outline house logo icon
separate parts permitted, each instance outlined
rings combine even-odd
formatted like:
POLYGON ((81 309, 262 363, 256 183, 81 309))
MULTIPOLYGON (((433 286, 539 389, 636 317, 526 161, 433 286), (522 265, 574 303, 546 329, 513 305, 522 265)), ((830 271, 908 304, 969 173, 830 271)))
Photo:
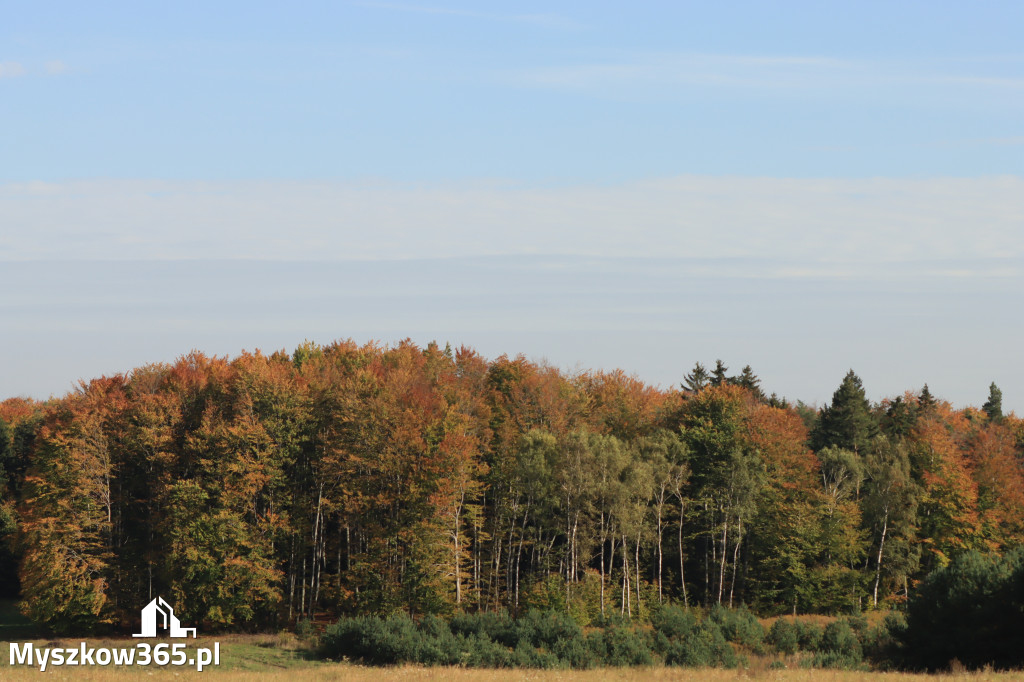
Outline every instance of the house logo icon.
POLYGON ((149 638, 157 636, 158 623, 163 623, 158 626, 167 631, 168 636, 172 638, 179 638, 196 637, 196 628, 182 628, 179 620, 174 614, 172 607, 159 596, 158 598, 154 599, 141 610, 142 632, 132 636, 137 638, 144 637, 149 638))

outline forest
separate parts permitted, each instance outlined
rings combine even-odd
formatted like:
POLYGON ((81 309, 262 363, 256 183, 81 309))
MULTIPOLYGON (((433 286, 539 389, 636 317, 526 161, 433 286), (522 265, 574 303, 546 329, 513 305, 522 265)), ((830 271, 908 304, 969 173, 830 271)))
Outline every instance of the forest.
POLYGON ((1024 537, 1024 421, 1002 410, 1000 389, 993 383, 983 407, 954 407, 924 387, 872 404, 854 371, 841 378, 830 403, 817 409, 768 394, 749 365, 733 375, 723 363, 680 371, 680 386, 660 390, 620 371, 569 373, 519 357, 484 358, 469 348, 341 342, 266 355, 256 352, 223 359, 194 352, 176 361, 86 381, 66 396, 45 401, 12 398, 0 403, 0 585, 31 619, 56 633, 127 632, 136 626, 140 606, 159 594, 172 602, 183 621, 209 632, 258 631, 345 616, 442 616, 558 610, 582 624, 608 618, 647 619, 662 605, 748 608, 755 614, 841 614, 902 608, 926 576, 963 556, 999 557, 1020 546, 1024 537))

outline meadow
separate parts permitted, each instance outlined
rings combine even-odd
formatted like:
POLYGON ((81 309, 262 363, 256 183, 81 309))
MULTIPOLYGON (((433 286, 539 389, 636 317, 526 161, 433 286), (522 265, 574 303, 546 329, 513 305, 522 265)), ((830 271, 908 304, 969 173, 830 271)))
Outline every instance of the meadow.
MULTIPOLYGON (((717 682, 729 680, 777 680, 781 682, 823 681, 848 682, 867 680, 874 682, 940 682, 963 680, 974 682, 1024 680, 1024 671, 1001 672, 988 670, 974 672, 960 671, 929 675, 891 672, 859 672, 800 668, 795 660, 775 657, 752 657, 747 667, 738 669, 654 667, 601 668, 592 670, 472 669, 456 667, 392 666, 368 666, 345 662, 320 661, 314 656, 308 643, 289 633, 274 635, 228 635, 190 640, 189 648, 212 647, 215 640, 221 644, 221 666, 207 668, 202 674, 221 682, 315 682, 330 680, 348 680, 369 682, 435 680, 453 680, 459 682, 501 682, 515 680, 586 682, 609 680, 631 682, 643 680, 693 682, 699 681, 717 682), (781 669, 771 667, 771 662, 782 660, 792 667, 781 669)), ((84 680, 100 682, 129 680, 194 678, 198 674, 191 668, 153 665, 141 667, 53 667, 42 673, 30 666, 9 666, 7 643, 3 641, 0 659, 0 679, 16 682, 39 679, 40 674, 52 679, 84 680)), ((132 647, 139 641, 128 638, 32 639, 37 646, 76 646, 83 640, 93 647, 132 647)))

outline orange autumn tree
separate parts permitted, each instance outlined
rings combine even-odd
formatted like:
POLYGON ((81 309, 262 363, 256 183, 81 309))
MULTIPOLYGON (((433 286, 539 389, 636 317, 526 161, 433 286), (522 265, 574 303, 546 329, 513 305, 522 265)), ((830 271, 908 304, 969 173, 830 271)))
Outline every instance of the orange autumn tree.
POLYGON ((922 488, 918 507, 919 542, 923 545, 922 565, 925 570, 946 565, 953 556, 970 549, 981 548, 977 485, 970 475, 970 470, 962 450, 970 429, 970 423, 962 412, 954 411, 948 403, 940 401, 922 408, 910 438, 911 460, 914 473, 922 488))
POLYGON ((1024 540, 1024 472, 1011 430, 1001 420, 984 422, 970 440, 968 455, 972 477, 978 488, 978 511, 981 521, 981 532, 984 539, 993 549, 1003 552, 1021 545, 1024 540))
POLYGON ((113 456, 112 433, 124 403, 123 379, 119 376, 90 382, 63 401, 48 406, 36 438, 33 462, 26 475, 20 512, 21 522, 17 542, 23 553, 20 574, 24 612, 35 621, 44 624, 58 632, 90 631, 112 622, 114 609, 109 592, 111 581, 116 578, 114 562, 114 500, 117 469, 113 456))

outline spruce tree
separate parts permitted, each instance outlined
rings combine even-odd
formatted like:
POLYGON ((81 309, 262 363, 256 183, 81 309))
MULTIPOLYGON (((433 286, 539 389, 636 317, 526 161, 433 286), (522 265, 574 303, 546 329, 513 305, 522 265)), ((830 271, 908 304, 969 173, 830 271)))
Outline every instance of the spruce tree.
POLYGON ((708 385, 710 377, 702 363, 697 362, 692 372, 684 377, 683 389, 696 393, 700 391, 708 385))
POLYGON ((909 436, 916 422, 918 409, 914 403, 906 401, 901 397, 897 397, 888 405, 882 418, 882 429, 887 435, 901 437, 909 436))
POLYGON ((727 384, 730 380, 727 374, 728 367, 724 365, 723 361, 719 359, 720 360, 716 360, 716 365, 711 376, 711 385, 718 386, 727 384))
POLYGON ((987 400, 982 407, 983 410, 993 422, 1001 420, 1003 416, 1002 407, 1002 392, 993 381, 989 389, 989 395, 987 400))
POLYGON ((750 391, 759 401, 765 402, 765 396, 760 387, 760 379, 754 373, 749 363, 742 370, 741 374, 731 380, 731 382, 750 391))
POLYGON ((831 405, 822 408, 812 439, 816 451, 828 446, 834 446, 854 451, 863 456, 869 448, 869 443, 879 432, 879 427, 866 396, 861 380, 851 369, 847 374, 833 396, 831 405))
POLYGON ((935 406, 936 400, 929 390, 927 383, 925 383, 918 399, 919 404, 922 409, 926 409, 935 406))

